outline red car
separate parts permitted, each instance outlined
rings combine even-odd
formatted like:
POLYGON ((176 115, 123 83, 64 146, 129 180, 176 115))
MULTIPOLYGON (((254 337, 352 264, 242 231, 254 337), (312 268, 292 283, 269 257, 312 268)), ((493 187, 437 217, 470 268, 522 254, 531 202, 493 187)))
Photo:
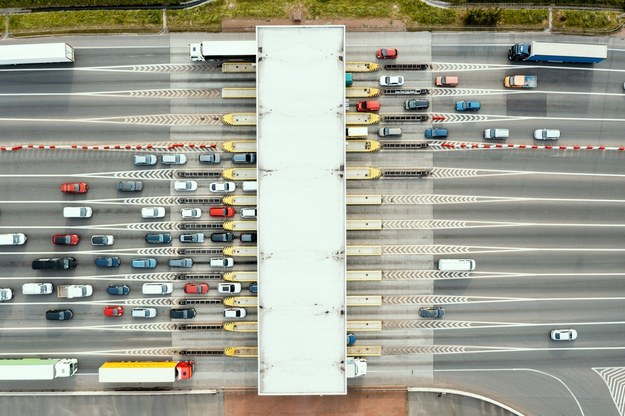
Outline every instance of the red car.
POLYGON ((357 104, 357 108, 356 108, 358 112, 366 112, 379 111, 380 109, 380 102, 378 101, 359 101, 357 104))
POLYGON ((124 310, 122 306, 105 306, 104 311, 104 315, 108 317, 119 317, 123 316, 124 310))
POLYGON ((233 207, 211 207, 209 210, 209 215, 213 217, 233 217, 235 212, 233 207))
POLYGON ((185 293, 190 294, 204 294, 208 293, 209 289, 209 285, 205 283, 197 283, 199 284, 192 283, 189 283, 185 284, 184 289, 185 293))
POLYGON ((378 59, 396 59, 398 55, 398 50, 395 48, 382 48, 377 51, 376 55, 378 59))
POLYGON ((85 193, 87 192, 89 188, 86 182, 78 182, 76 183, 63 183, 60 188, 62 193, 85 193))
POLYGON ((78 244, 79 240, 79 236, 75 234, 56 234, 52 236, 52 243, 56 245, 74 245, 78 244))

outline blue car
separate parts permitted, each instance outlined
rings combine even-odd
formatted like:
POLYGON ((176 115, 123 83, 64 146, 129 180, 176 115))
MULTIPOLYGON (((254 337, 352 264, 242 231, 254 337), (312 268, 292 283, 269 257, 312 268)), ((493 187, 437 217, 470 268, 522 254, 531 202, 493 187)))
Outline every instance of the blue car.
POLYGON ((107 293, 110 295, 128 295, 130 291, 130 290, 129 286, 125 285, 109 285, 107 289, 107 293))
POLYGON ((118 267, 120 266, 121 262, 119 257, 98 257, 95 261, 96 266, 99 267, 105 268, 118 267))
POLYGON ((254 294, 258 294, 258 286, 257 282, 254 282, 250 284, 248 290, 249 288, 250 293, 254 294))
POLYGON ((464 111, 479 111, 481 107, 481 105, 479 101, 457 101, 455 106, 456 110, 461 112, 464 111))
POLYGON ((157 260, 153 258, 138 258, 132 260, 131 265, 134 268, 142 268, 151 269, 156 268, 157 264, 157 260))
POLYGON ((148 234, 145 236, 145 240, 147 243, 154 244, 166 244, 171 243, 172 239, 172 238, 171 234, 167 233, 160 233, 156 234, 148 234))
POLYGON ((347 346, 351 346, 355 345, 356 341, 356 336, 352 333, 347 333, 347 339, 346 337, 347 346))
POLYGON ((448 134, 448 130, 444 128, 427 128, 424 133, 425 137, 428 139, 447 138, 448 134))

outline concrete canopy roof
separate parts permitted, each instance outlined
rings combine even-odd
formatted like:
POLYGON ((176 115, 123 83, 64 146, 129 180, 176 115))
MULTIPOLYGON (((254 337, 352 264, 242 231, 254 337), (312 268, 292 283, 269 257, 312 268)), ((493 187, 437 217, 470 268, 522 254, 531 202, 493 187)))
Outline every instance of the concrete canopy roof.
POLYGON ((346 394, 347 386, 343 365, 346 355, 346 264, 345 251, 346 241, 345 124, 344 120, 345 86, 345 35, 343 26, 258 26, 257 31, 258 53, 257 72, 258 224, 259 238, 258 274, 259 280, 259 394, 280 395, 313 394, 346 394))

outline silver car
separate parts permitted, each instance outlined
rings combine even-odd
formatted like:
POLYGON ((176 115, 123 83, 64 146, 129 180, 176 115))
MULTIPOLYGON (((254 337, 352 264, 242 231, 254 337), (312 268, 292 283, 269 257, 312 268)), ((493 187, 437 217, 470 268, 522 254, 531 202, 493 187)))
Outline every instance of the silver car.
POLYGON ((142 208, 141 213, 142 218, 148 218, 146 219, 157 218, 161 218, 165 217, 165 208, 163 207, 146 207, 142 208))
POLYGON ((236 187, 235 183, 233 182, 214 182, 210 184, 210 191, 216 193, 230 193, 235 191, 236 187))
POLYGON ((141 166, 149 166, 154 165, 157 163, 157 159, 155 155, 147 154, 149 155, 134 155, 134 159, 133 161, 134 165, 141 166))
POLYGON ((560 137, 560 130, 554 129, 538 129, 534 131, 534 139, 537 140, 558 140, 560 137))

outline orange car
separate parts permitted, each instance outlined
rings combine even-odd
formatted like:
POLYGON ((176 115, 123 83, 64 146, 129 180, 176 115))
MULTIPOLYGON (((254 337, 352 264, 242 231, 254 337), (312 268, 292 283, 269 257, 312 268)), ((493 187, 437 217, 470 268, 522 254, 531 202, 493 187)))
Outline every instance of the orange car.
POLYGON ((63 183, 60 188, 62 193, 85 193, 87 192, 89 188, 87 183, 83 182, 78 182, 76 183, 63 183))

